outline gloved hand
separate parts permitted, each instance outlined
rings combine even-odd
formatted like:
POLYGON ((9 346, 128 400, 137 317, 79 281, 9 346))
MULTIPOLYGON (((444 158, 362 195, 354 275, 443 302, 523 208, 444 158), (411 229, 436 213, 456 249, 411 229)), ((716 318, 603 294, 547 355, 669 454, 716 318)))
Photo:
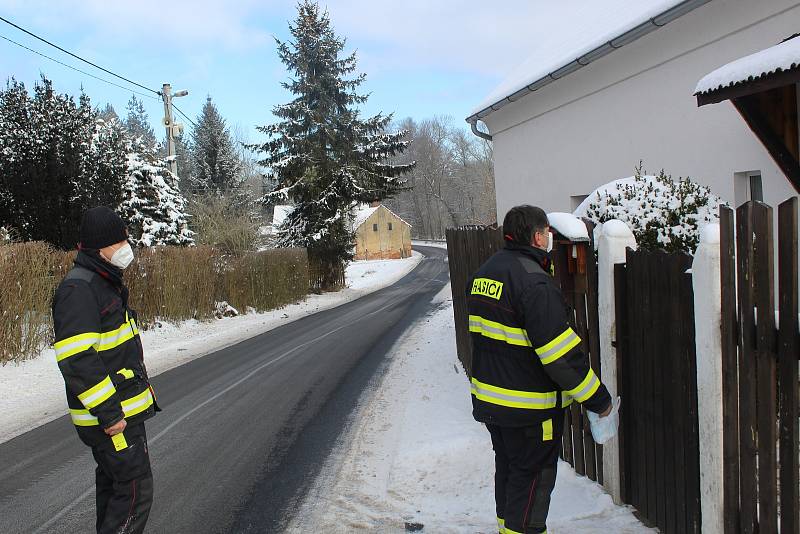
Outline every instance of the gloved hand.
POLYGON ((603 417, 591 411, 587 411, 589 421, 592 435, 595 442, 599 444, 604 444, 617 435, 619 423, 619 408, 621 403, 621 399, 619 396, 612 400, 612 409, 608 416, 603 417))

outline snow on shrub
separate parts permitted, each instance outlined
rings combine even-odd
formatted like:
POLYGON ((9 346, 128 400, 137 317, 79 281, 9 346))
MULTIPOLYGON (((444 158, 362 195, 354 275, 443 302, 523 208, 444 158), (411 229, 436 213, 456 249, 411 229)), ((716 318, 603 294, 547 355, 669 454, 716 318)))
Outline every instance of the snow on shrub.
POLYGON ((718 207, 725 202, 711 192, 709 187, 700 185, 688 178, 680 178, 676 181, 662 169, 658 175, 643 174, 641 161, 633 177, 618 180, 599 188, 580 205, 574 214, 579 217, 586 217, 599 224, 616 218, 626 223, 632 230, 641 249, 650 250, 664 249, 668 252, 682 251, 692 254, 699 243, 700 232, 706 224, 718 221, 718 207))

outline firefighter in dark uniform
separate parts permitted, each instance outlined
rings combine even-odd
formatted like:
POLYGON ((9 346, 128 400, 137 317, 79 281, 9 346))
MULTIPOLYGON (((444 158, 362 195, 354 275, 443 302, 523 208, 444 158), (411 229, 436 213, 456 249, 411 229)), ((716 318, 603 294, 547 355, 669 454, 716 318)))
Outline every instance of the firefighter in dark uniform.
POLYGON ((611 399, 606 389, 589 365, 578 335, 570 328, 564 299, 552 276, 552 263, 549 253, 552 243, 547 216, 539 207, 517 206, 508 211, 503 223, 505 248, 493 255, 475 274, 468 288, 469 327, 473 344, 471 387, 474 419, 485 424, 490 433, 496 459, 495 488, 497 518, 501 534, 544 533, 553 488, 564 423, 564 408, 575 401, 582 403, 591 411, 605 416, 611 412, 611 399))
POLYGON ((53 302, 56 359, 65 382, 69 412, 80 439, 91 448, 96 464, 97 533, 131 534, 143 532, 152 503, 153 485, 144 422, 158 410, 143 360, 143 351, 135 314, 128 306, 128 291, 123 282, 123 271, 133 259, 125 223, 110 208, 98 207, 86 211, 81 222, 79 250, 73 267, 56 290, 53 302))

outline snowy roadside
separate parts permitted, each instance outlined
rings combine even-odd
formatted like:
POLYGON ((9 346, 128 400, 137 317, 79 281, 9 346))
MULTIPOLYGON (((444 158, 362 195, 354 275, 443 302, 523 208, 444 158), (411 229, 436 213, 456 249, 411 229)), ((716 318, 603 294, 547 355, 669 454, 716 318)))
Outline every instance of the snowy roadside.
MULTIPOLYGON (((488 432, 472 419, 468 383, 456 357, 450 285, 435 297, 436 310, 410 330, 392 349, 390 366, 381 383, 365 396, 357 413, 302 506, 288 532, 365 532, 400 533, 422 525, 423 532, 448 533, 496 533, 493 487, 494 459, 488 432)), ((586 533, 641 534, 655 532, 641 525, 628 508, 615 506, 610 497, 596 484, 576 474, 568 464, 560 463, 547 532, 559 534, 586 533)))
MULTIPOLYGON (((193 320, 178 324, 165 324, 160 328, 149 330, 142 333, 146 361, 150 375, 154 376, 192 360, 309 315, 341 305, 390 285, 402 278, 417 266, 424 256, 415 251, 411 258, 399 260, 355 261, 348 266, 346 276, 348 288, 338 292, 308 296, 304 301, 276 310, 204 322, 193 320)), ((0 443, 66 414, 63 380, 58 370, 52 349, 45 349, 36 358, 19 363, 0 366, 0 418, 0 443)))
POLYGON ((448 244, 444 241, 436 241, 416 240, 412 240, 412 245, 416 245, 433 247, 446 249, 448 244))

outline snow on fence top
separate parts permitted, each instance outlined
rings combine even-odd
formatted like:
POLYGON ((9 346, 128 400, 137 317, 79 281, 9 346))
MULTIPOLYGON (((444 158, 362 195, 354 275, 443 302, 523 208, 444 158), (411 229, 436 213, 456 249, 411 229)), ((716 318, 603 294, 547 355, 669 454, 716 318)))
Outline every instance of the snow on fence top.
POLYGON ((796 68, 800 65, 800 38, 792 38, 775 46, 736 60, 725 65, 708 74, 699 81, 695 90, 695 95, 714 91, 746 82, 754 81, 771 74, 796 68))
POLYGON ((576 10, 563 10, 559 13, 554 13, 548 21, 547 32, 539 35, 532 54, 481 102, 470 114, 475 115, 543 78, 554 73, 580 59, 586 60, 584 56, 682 3, 684 0, 616 0, 612 2, 588 2, 576 10))
POLYGON ((633 233, 629 226, 624 222, 617 219, 613 219, 602 224, 602 231, 605 236, 619 238, 630 238, 634 237, 633 233))
POLYGON ((547 215, 550 226, 571 241, 578 242, 589 241, 588 231, 585 223, 573 215, 568 213, 553 212, 547 215))

